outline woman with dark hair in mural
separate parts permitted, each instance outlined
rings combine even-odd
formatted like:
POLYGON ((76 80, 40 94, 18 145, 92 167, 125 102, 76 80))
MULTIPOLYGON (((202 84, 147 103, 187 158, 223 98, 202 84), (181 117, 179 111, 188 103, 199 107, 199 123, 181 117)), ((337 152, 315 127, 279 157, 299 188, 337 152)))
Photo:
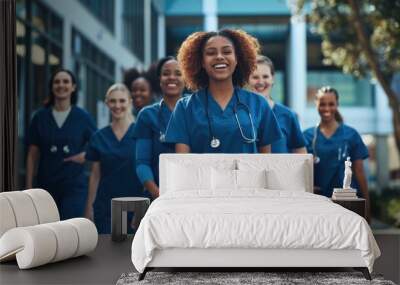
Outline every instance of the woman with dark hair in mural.
POLYGON ((64 69, 58 69, 51 77, 49 83, 49 97, 46 101, 43 108, 36 112, 33 117, 27 135, 27 144, 28 148, 26 174, 26 188, 39 187, 45 189, 53 196, 59 210, 61 219, 83 216, 87 194, 87 179, 84 173, 85 149, 87 143, 96 129, 94 121, 86 111, 76 106, 77 100, 77 85, 75 77, 71 71, 64 69), (36 182, 34 183, 35 170, 38 163, 36 182))
POLYGON ((131 68, 126 71, 124 75, 124 82, 125 86, 127 86, 131 93, 133 101, 133 112, 136 116, 140 111, 140 110, 146 106, 151 104, 153 101, 153 92, 152 87, 151 80, 147 72, 140 72, 135 68, 131 68))
POLYGON ((181 99, 177 104, 170 121, 166 136, 166 141, 175 144, 176 153, 266 153, 271 151, 271 144, 282 137, 276 118, 264 97, 241 88, 246 84, 251 73, 256 68, 256 58, 259 47, 257 40, 243 31, 226 29, 218 32, 197 32, 189 36, 181 45, 178 56, 184 79, 189 89, 196 92, 181 99))
POLYGON ((307 152, 314 154, 314 180, 315 192, 331 198, 334 188, 342 188, 344 179, 345 166, 345 162, 349 156, 352 163, 353 178, 351 182, 351 187, 358 190, 358 195, 366 199, 368 220, 370 213, 370 207, 367 181, 364 169, 363 160, 368 158, 368 151, 359 134, 355 129, 343 123, 343 119, 338 109, 339 101, 339 95, 337 90, 328 86, 319 89, 316 95, 316 104, 320 117, 320 121, 317 126, 308 129, 304 131, 304 135, 306 142, 307 152))
POLYGON ((165 133, 173 110, 174 110, 176 103, 181 97, 185 86, 180 68, 176 58, 169 56, 161 59, 158 63, 156 71, 162 93, 162 97, 161 101, 146 107, 141 110, 138 116, 134 131, 134 135, 137 139, 136 150, 136 171, 139 178, 145 187, 150 193, 153 198, 158 197, 159 193, 158 185, 159 179, 159 171, 158 167, 159 161, 159 155, 162 153, 170 153, 174 152, 174 145, 165 143, 165 133))

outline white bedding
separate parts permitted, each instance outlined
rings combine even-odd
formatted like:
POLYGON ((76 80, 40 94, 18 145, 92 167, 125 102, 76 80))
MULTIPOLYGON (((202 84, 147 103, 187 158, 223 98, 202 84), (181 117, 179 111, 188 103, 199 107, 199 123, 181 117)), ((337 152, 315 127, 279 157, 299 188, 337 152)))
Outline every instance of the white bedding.
POLYGON ((280 249, 284 248, 295 249, 360 249, 360 253, 371 273, 374 261, 380 254, 378 246, 366 221, 358 215, 332 202, 325 197, 305 192, 295 191, 284 191, 260 189, 243 189, 239 191, 220 190, 216 192, 192 191, 166 193, 152 203, 141 223, 134 238, 132 246, 132 261, 136 269, 141 273, 152 258, 155 249, 175 248, 267 248, 280 249))

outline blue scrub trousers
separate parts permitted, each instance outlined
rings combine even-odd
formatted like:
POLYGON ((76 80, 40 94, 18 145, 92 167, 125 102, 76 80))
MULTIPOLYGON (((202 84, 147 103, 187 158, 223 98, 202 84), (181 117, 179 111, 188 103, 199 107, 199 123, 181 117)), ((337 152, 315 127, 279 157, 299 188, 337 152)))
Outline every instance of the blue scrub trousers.
POLYGON ((55 201, 59 211, 61 220, 69 219, 79 217, 83 217, 86 204, 87 200, 87 184, 66 184, 60 183, 60 184, 47 187, 42 187, 50 193, 55 201))
MULTIPOLYGON (((94 204, 93 203, 94 220, 97 230, 99 234, 110 234, 111 232, 111 213, 110 211, 111 207, 111 202, 112 198, 109 198, 103 199, 103 197, 100 201, 96 200, 94 204), (110 205, 108 208, 107 205, 108 202, 110 205)), ((134 233, 134 230, 131 228, 130 223, 133 217, 133 213, 128 211, 127 216, 127 233, 130 234, 134 233)))

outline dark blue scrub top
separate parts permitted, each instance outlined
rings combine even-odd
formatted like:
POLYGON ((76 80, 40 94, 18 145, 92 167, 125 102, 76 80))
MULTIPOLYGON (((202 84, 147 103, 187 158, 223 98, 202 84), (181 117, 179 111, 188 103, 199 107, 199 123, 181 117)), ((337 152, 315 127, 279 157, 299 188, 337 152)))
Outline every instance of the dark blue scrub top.
MULTIPOLYGON (((368 158, 368 151, 360 136, 356 130, 344 124, 341 124, 330 138, 326 138, 320 131, 318 127, 316 134, 315 152, 313 152, 312 143, 314 136, 316 127, 310 128, 304 131, 304 135, 306 142, 307 151, 316 155, 320 158, 320 162, 314 165, 314 186, 320 187, 323 195, 328 197, 332 197, 333 188, 341 188, 343 184, 345 166, 344 163, 349 156, 352 161, 368 158)), ((359 189, 353 172, 352 181, 352 188, 359 189)), ((357 195, 361 195, 360 190, 357 195)))
POLYGON ((217 149, 210 146, 211 136, 209 131, 209 127, 206 110, 206 90, 201 90, 179 100, 172 115, 167 131, 166 141, 172 143, 180 143, 188 145, 193 153, 254 153, 258 151, 257 147, 269 145, 281 138, 282 135, 275 117, 265 98, 259 95, 243 89, 235 88, 237 94, 241 103, 247 105, 251 114, 257 139, 256 144, 245 142, 242 136, 237 122, 235 117, 234 108, 238 106, 237 114, 240 124, 245 136, 249 138, 253 138, 249 114, 243 106, 237 102, 237 97, 233 96, 224 111, 209 93, 208 97, 208 110, 214 136, 220 140, 220 145, 217 149))
POLYGON ((159 155, 162 153, 175 153, 175 148, 174 144, 160 142, 160 130, 164 135, 171 116, 171 111, 162 99, 161 103, 160 101, 144 108, 139 112, 136 124, 133 132, 133 136, 138 139, 142 139, 151 140, 151 150, 142 151, 138 149, 137 152, 139 155, 145 153, 151 153, 150 157, 143 157, 137 156, 136 165, 143 164, 148 164, 148 161, 152 161, 150 166, 154 176, 155 182, 158 186, 159 176, 159 155))
POLYGON ((284 137, 278 141, 277 141, 272 144, 272 153, 291 153, 293 149, 301 148, 305 146, 305 140, 295 113, 287 107, 279 103, 275 103, 272 109, 278 121, 281 130, 284 137))
POLYGON ((84 173, 84 165, 73 162, 62 162, 65 158, 79 153, 85 150, 86 145, 96 128, 94 121, 88 113, 82 109, 76 106, 72 106, 70 112, 61 128, 58 127, 52 113, 52 107, 43 108, 37 111, 33 117, 28 133, 27 140, 27 145, 36 145, 40 151, 40 155, 37 178, 37 185, 46 189, 50 189, 56 187, 60 182, 64 185, 76 185, 85 186, 87 183, 84 173), (52 146, 57 146, 57 152, 50 152, 52 146), (68 154, 64 151, 65 145, 69 150, 68 154))
POLYGON ((135 167, 135 139, 133 135, 134 124, 131 124, 123 138, 119 141, 112 130, 111 126, 105 127, 95 133, 92 137, 87 148, 86 159, 92 161, 100 162, 100 170, 101 174, 94 205, 95 210, 102 206, 106 206, 105 210, 109 213, 110 209, 110 199, 117 197, 135 196, 142 197, 146 196, 136 174, 135 167), (100 206, 99 204, 104 204, 100 206))

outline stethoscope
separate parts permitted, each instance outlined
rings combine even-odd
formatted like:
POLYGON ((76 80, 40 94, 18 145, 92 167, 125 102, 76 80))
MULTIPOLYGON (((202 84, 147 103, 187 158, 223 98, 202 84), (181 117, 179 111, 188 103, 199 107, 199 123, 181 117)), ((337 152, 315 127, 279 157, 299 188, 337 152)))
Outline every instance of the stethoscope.
MULTIPOLYGON (((312 147, 314 160, 314 164, 316 164, 320 163, 320 158, 317 153, 316 147, 316 143, 318 134, 319 124, 314 128, 314 131, 312 143, 312 147)), ((340 161, 344 160, 347 156, 348 146, 346 142, 342 152, 342 147, 339 147, 338 149, 338 153, 337 160, 340 161)))
MULTIPOLYGON (((53 134, 52 142, 53 142, 50 146, 49 148, 50 152, 54 154, 57 153, 58 149, 57 145, 55 143, 55 132, 58 130, 55 130, 53 134)), ((64 154, 68 154, 70 153, 70 149, 68 145, 68 144, 62 146, 62 150, 64 154)))
MULTIPOLYGON (((238 127, 242 137, 245 143, 254 143, 256 142, 256 138, 254 125, 251 113, 249 108, 246 104, 241 102, 237 93, 236 88, 234 90, 234 95, 236 99, 236 101, 233 110, 238 127), (249 117, 251 125, 252 133, 252 138, 247 137, 244 133, 237 114, 238 114, 238 110, 239 106, 242 106, 246 111, 249 117)), ((205 94, 206 98, 205 100, 206 104, 205 108, 206 110, 206 117, 207 117, 209 133, 211 138, 210 144, 211 148, 215 148, 214 149, 219 147, 221 143, 219 139, 215 136, 212 127, 211 120, 208 107, 209 103, 209 97, 208 90, 207 88, 205 94)))
POLYGON ((159 104, 158 116, 159 126, 159 141, 162 143, 164 143, 166 139, 165 133, 166 131, 167 125, 164 120, 161 113, 162 109, 162 105, 163 101, 162 99, 159 104))
MULTIPOLYGON (((69 146, 68 145, 64 145, 62 148, 62 150, 65 154, 69 154, 70 152, 69 146)), ((56 153, 58 150, 57 146, 53 144, 53 145, 50 146, 50 152, 52 153, 56 153)))

